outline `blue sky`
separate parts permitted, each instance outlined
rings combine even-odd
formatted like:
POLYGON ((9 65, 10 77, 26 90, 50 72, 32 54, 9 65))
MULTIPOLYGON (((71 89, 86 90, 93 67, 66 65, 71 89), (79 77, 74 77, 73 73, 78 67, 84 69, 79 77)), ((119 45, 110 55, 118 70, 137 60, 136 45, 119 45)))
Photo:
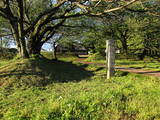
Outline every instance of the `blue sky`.
MULTIPOLYGON (((43 50, 48 51, 52 51, 52 47, 51 44, 47 43, 45 43, 42 47, 43 50)), ((10 48, 16 48, 16 45, 13 43, 11 43, 10 46, 10 48)))

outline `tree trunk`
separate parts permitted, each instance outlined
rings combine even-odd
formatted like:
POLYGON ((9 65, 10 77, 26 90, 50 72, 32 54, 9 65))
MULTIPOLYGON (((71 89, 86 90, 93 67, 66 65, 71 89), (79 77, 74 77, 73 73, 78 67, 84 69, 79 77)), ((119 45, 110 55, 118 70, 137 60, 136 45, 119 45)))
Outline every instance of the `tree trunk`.
POLYGON ((122 41, 121 39, 123 50, 124 51, 126 58, 128 54, 128 49, 127 40, 124 38, 122 41))
MULTIPOLYGON (((15 22, 13 25, 11 22, 12 27, 11 31, 13 35, 13 38, 16 43, 16 44, 18 51, 18 52, 21 57, 21 53, 20 55, 21 51, 21 49, 19 39, 18 35, 19 37, 18 30, 17 28, 17 32, 15 29, 15 24, 14 26, 15 22), (17 34, 16 35, 16 33, 17 33, 17 34)), ((18 28, 18 26, 16 27, 18 28)))
POLYGON ((53 44, 53 56, 54 56, 53 60, 57 60, 57 47, 55 41, 53 44))
POLYGON ((107 79, 109 79, 114 76, 115 70, 115 40, 111 39, 113 40, 107 40, 106 43, 106 55, 107 69, 107 79))
POLYGON ((72 45, 71 48, 72 51, 76 57, 80 57, 79 56, 76 49, 74 45, 72 45))
POLYGON ((24 31, 24 7, 23 2, 25 1, 21 0, 17 0, 18 2, 18 14, 20 18, 20 19, 18 23, 19 36, 20 40, 21 53, 21 57, 25 58, 29 58, 29 56, 26 46, 25 36, 24 31))
POLYGON ((144 49, 142 53, 142 54, 139 55, 139 59, 142 60, 144 59, 147 53, 146 49, 144 49))
POLYGON ((21 55, 21 49, 20 40, 18 27, 18 23, 16 23, 16 20, 12 19, 11 18, 10 22, 12 29, 11 28, 13 35, 13 37, 16 43, 19 55, 20 57, 21 55))
POLYGON ((40 56, 41 49, 43 45, 43 43, 42 42, 38 43, 34 43, 34 41, 32 39, 28 44, 28 50, 30 55, 39 54, 40 56))
POLYGON ((22 58, 29 58, 29 56, 26 45, 25 37, 23 31, 22 33, 23 29, 22 31, 23 28, 20 27, 23 27, 19 24, 15 25, 17 24, 15 22, 13 25, 12 23, 12 27, 14 34, 14 38, 16 42, 17 47, 19 54, 22 58))
POLYGON ((3 56, 3 39, 4 38, 0 37, 1 42, 0 43, 0 51, 3 56))

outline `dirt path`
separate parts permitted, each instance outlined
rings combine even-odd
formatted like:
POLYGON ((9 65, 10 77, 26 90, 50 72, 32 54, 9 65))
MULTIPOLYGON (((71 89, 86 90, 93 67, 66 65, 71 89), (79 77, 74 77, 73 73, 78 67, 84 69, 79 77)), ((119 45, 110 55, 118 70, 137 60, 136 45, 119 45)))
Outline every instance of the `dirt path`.
MULTIPOLYGON (((160 77, 160 71, 156 71, 146 70, 138 68, 128 68, 124 67, 116 66, 116 70, 129 72, 132 73, 140 74, 145 75, 151 76, 160 77)), ((78 59, 75 61, 80 63, 87 64, 93 64, 97 66, 104 67, 107 65, 100 63, 86 62, 85 63, 84 58, 79 58, 81 59, 78 59)))

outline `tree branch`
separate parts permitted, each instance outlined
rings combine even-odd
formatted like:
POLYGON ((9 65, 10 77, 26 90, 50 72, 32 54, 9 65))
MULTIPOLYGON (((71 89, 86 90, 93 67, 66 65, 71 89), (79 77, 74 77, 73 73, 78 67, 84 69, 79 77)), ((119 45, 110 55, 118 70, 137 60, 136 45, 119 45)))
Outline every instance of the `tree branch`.
POLYGON ((28 32, 33 29, 34 29, 35 26, 40 22, 42 18, 48 14, 52 14, 53 15, 63 4, 67 1, 65 0, 62 1, 55 7, 47 10, 39 14, 39 16, 37 18, 32 24, 26 31, 27 32, 28 32))
POLYGON ((90 15, 98 16, 108 13, 113 12, 118 10, 123 9, 136 2, 140 0, 132 0, 129 2, 127 2, 127 4, 122 6, 110 9, 106 10, 103 11, 105 12, 97 13, 90 13, 90 15))
POLYGON ((51 26, 47 28, 42 32, 41 37, 43 37, 49 30, 51 33, 51 37, 49 37, 47 38, 46 36, 46 40, 41 42, 45 42, 49 40, 56 32, 55 28, 56 29, 57 29, 64 23, 66 19, 63 19, 62 21, 55 25, 51 27, 51 26), (52 34, 53 34, 53 35, 52 36, 52 34))

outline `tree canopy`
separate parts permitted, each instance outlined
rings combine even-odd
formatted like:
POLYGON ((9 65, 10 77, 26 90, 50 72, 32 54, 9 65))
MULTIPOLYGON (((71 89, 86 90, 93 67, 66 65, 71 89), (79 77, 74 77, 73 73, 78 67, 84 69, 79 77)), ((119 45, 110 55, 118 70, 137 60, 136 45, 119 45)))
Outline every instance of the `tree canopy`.
POLYGON ((77 1, 71 0, 33 0, 35 1, 27 0, 1 0, 0 9, 0 16, 4 18, 8 23, 10 26, 11 31, 13 32, 13 36, 16 42, 19 52, 22 57, 29 57, 30 54, 39 54, 41 49, 42 45, 49 40, 66 21, 67 19, 86 15, 87 16, 100 16, 108 14, 108 15, 112 15, 111 11, 112 12, 125 8, 138 0, 124 1, 116 1, 112 0, 102 1, 92 0, 94 1, 82 0, 77 1))

